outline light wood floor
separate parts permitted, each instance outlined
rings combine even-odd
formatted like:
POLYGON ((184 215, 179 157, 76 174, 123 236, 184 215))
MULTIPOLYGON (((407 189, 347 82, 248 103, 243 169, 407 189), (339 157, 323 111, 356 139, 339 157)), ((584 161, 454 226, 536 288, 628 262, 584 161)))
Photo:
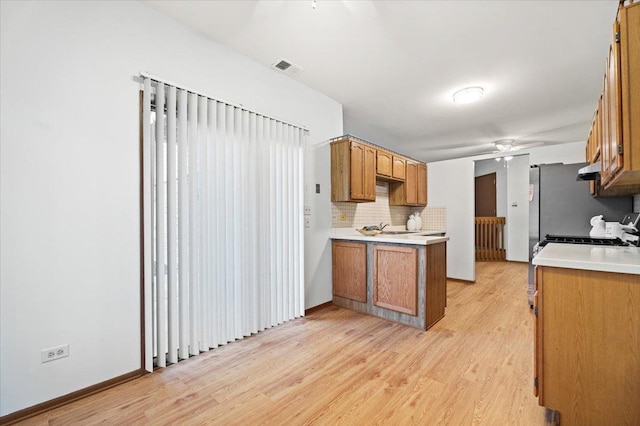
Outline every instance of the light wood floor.
POLYGON ((25 421, 24 425, 116 424, 120 425, 141 424, 301 425, 305 424, 328 425, 439 425, 544 425, 544 412, 532 394, 532 315, 526 299, 527 264, 514 263, 478 263, 476 285, 449 281, 447 316, 427 332, 334 307, 330 307, 249 338, 239 341, 25 421))

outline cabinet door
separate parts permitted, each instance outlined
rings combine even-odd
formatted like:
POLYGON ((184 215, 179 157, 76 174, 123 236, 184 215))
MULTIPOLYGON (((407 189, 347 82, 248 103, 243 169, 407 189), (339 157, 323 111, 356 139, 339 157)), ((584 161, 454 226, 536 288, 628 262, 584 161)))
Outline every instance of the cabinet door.
POLYGON ((365 145, 364 160, 363 170, 364 188, 364 200, 371 201, 375 201, 376 195, 376 149, 365 145))
POLYGON ((355 142, 351 142, 350 151, 350 198, 356 200, 365 199, 365 187, 364 189, 365 172, 364 168, 365 162, 365 145, 355 142))
POLYGON ((409 161, 407 161, 406 169, 405 188, 405 203, 408 205, 415 205, 418 203, 417 192, 417 179, 418 181, 417 172, 417 163, 409 161))
POLYGON ((587 141, 586 160, 591 164, 595 163, 599 159, 600 151, 601 135, 600 135, 602 126, 601 122, 602 116, 602 96, 598 102, 597 108, 593 118, 591 130, 587 141))
POLYGON ((598 102, 598 108, 596 112, 595 119, 595 124, 593 134, 592 146, 591 151, 591 158, 589 162, 593 163, 597 161, 599 157, 601 152, 602 134, 603 129, 602 106, 602 98, 600 98, 598 102))
POLYGON ((542 318, 541 299, 540 295, 542 291, 541 281, 542 277, 540 268, 536 266, 534 272, 534 285, 535 289, 534 298, 534 320, 533 324, 534 328, 534 395, 539 398, 539 404, 543 406, 543 395, 541 391, 542 383, 542 318))
POLYGON ((605 72, 601 108, 602 131, 601 134, 602 137, 601 142, 601 180, 602 184, 606 184, 610 178, 609 170, 610 158, 609 160, 610 155, 609 151, 610 145, 609 141, 610 139, 610 112, 609 107, 610 99, 609 95, 608 74, 609 73, 605 72))
POLYGON ((640 393, 640 366, 637 348, 640 348, 640 316, 637 309, 640 304, 640 275, 539 266, 536 272, 538 279, 537 360, 539 404, 560 412, 563 425, 640 425, 640 405, 637 400, 640 393))
MULTIPOLYGON (((608 168, 607 172, 608 176, 612 177, 619 171, 622 166, 622 155, 619 154, 618 147, 621 143, 620 102, 621 97, 620 90, 619 61, 619 43, 614 42, 610 47, 606 74, 607 78, 606 81, 608 94, 609 124, 609 135, 607 151, 608 155, 607 163, 608 168)), ((614 28, 614 35, 617 31, 617 22, 614 28)))
POLYGON ((533 296, 534 312, 536 313, 533 324, 534 332, 534 383, 533 390, 534 396, 539 397, 540 395, 539 388, 539 384, 540 380, 538 364, 539 364, 539 355, 538 350, 539 346, 538 333, 539 327, 537 318, 538 306, 538 291, 535 291, 533 296))
POLYGON ((361 243, 338 241, 333 241, 332 246, 332 273, 333 293, 334 295, 366 303, 366 243, 361 243))
POLYGON ((417 167, 417 204, 421 206, 427 206, 427 164, 420 163, 417 167))
POLYGON ((375 201, 375 179, 376 149, 367 145, 355 142, 351 142, 350 151, 350 199, 357 201, 375 201))
POLYGON ((376 173, 382 176, 391 177, 392 175, 393 161, 393 157, 391 153, 381 150, 377 150, 376 157, 376 173))
POLYGON ((404 180, 406 175, 405 168, 406 170, 406 161, 403 157, 393 156, 393 170, 392 174, 393 178, 404 180))
POLYGON ((415 316, 418 312, 418 257, 416 248, 376 244, 374 248, 374 278, 373 289, 374 305, 415 316))

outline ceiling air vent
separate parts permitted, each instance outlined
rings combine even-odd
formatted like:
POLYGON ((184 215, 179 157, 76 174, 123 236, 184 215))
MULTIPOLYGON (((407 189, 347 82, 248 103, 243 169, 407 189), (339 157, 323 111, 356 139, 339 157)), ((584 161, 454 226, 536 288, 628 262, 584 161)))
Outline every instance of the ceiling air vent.
POLYGON ((299 75, 303 70, 303 68, 296 65, 284 59, 280 59, 280 60, 272 65, 275 68, 293 77, 299 75))

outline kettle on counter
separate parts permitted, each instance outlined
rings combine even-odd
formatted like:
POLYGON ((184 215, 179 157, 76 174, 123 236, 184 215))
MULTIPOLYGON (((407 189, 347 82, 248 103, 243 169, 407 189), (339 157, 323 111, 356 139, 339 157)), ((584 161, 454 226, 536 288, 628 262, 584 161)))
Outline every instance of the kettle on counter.
POLYGON ((590 223, 592 227, 589 236, 595 238, 602 237, 606 237, 606 224, 603 218, 603 215, 599 215, 591 218, 590 223))

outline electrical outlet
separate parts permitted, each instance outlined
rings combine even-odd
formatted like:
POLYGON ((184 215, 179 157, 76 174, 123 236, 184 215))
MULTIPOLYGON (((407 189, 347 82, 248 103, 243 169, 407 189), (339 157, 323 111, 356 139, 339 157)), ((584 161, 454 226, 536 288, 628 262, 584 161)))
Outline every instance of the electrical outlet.
POLYGON ((61 345, 53 348, 45 349, 41 351, 41 363, 45 363, 69 356, 69 344, 64 344, 66 345, 61 345))
POLYGON ((305 218, 304 222, 305 228, 311 228, 311 222, 310 218, 305 218))
POLYGON ((304 208, 304 215, 311 215, 311 206, 305 205, 304 208))

